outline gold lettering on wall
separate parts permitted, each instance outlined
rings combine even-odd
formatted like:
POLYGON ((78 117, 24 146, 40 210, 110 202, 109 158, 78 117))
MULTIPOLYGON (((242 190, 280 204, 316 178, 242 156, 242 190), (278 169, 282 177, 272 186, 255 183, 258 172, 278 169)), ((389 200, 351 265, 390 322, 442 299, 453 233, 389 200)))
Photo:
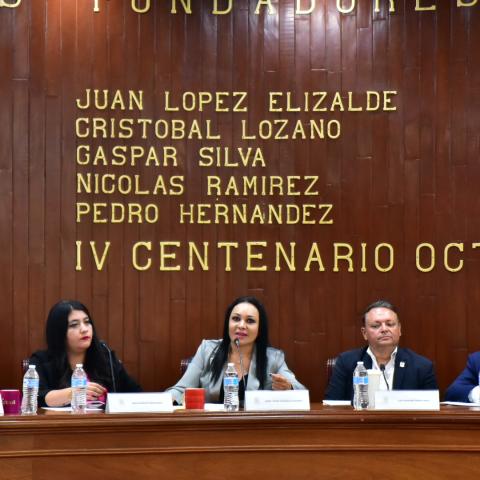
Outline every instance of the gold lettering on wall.
POLYGON ((352 246, 347 243, 335 242, 334 245, 334 265, 333 272, 340 272, 339 266, 339 262, 344 261, 347 263, 349 272, 354 272, 352 256, 353 254, 353 250, 352 246))
POLYGON ((140 241, 135 243, 132 249, 132 264, 135 270, 144 271, 150 269, 152 264, 151 258, 147 258, 145 263, 141 264, 139 263, 138 258, 139 255, 138 250, 141 248, 145 248, 149 253, 152 249, 152 242, 144 242, 140 241))
POLYGON ((108 224, 106 223, 117 224, 125 223, 132 224, 134 223, 139 224, 153 224, 157 223, 160 217, 159 208, 157 204, 152 204, 142 205, 138 203, 132 203, 130 202, 125 204, 117 202, 108 203, 106 202, 95 202, 91 203, 85 202, 76 202, 76 223, 89 222, 96 224, 108 224))
POLYGON ((102 145, 95 147, 85 144, 78 144, 76 150, 76 164, 84 166, 90 165, 95 166, 126 166, 135 167, 138 165, 143 166, 166 167, 170 166, 174 167, 178 167, 177 148, 172 146, 164 146, 159 149, 152 146, 148 147, 137 145, 116 145, 108 149, 102 145))
POLYGON ((239 245, 237 242, 219 242, 217 246, 218 246, 219 249, 225 249, 225 271, 230 271, 232 270, 231 261, 231 249, 233 248, 238 249, 239 245))
POLYGON ((151 0, 131 0, 131 7, 134 12, 141 13, 145 13, 149 11, 151 7, 151 0), (145 5, 141 6, 142 2, 145 5))
POLYGON ((430 5, 427 6, 421 5, 423 2, 422 0, 416 0, 415 12, 416 11, 435 11, 436 9, 436 5, 432 5, 430 0, 430 5))
POLYGON ((104 110, 108 109, 112 110, 116 109, 125 110, 143 110, 143 91, 139 90, 138 91, 130 90, 123 94, 121 90, 115 90, 111 92, 107 89, 100 90, 98 89, 86 89, 85 92, 84 98, 76 98, 76 104, 77 108, 82 110, 92 108, 100 110, 104 110))
MULTIPOLYGON (((232 270, 258 272, 273 271, 277 272, 286 271, 322 272, 329 271, 346 273, 374 271, 384 273, 392 271, 395 264, 395 254, 393 246, 389 243, 381 243, 371 246, 364 242, 359 245, 343 242, 335 242, 322 248, 328 248, 328 254, 322 251, 319 242, 313 242, 309 245, 300 245, 296 242, 288 242, 246 241, 242 243, 230 241, 220 241, 215 243, 188 241, 170 241, 154 243, 150 241, 137 241, 132 245, 131 258, 133 269, 143 272, 155 268, 160 271, 208 271, 212 269, 222 269, 228 273, 232 270), (366 265, 371 254, 371 269, 366 265)), ((88 242, 76 241, 76 269, 80 272, 83 268, 84 256, 93 261, 97 270, 103 270, 106 264, 111 242, 106 242, 99 248, 94 241, 88 242)), ((462 255, 464 251, 464 243, 450 243, 443 248, 443 267, 447 272, 457 273, 466 266, 462 255)), ((416 248, 416 268, 422 272, 431 272, 436 266, 436 249, 431 243, 421 243, 416 248)))
POLYGON ((296 271, 295 262, 295 251, 296 243, 291 241, 289 245, 290 247, 290 251, 289 255, 281 242, 276 242, 275 247, 276 260, 275 261, 275 271, 281 271, 282 269, 280 265, 280 259, 281 257, 290 271, 296 271))
POLYGON ((173 265, 169 262, 176 260, 176 253, 169 251, 170 248, 173 247, 179 248, 181 245, 181 242, 170 241, 166 242, 160 242, 159 247, 160 245, 160 271, 181 271, 181 265, 173 265))
POLYGON ((335 222, 331 214, 334 204, 275 204, 265 203, 252 205, 248 203, 235 203, 231 204, 221 203, 208 204, 204 203, 192 203, 188 204, 180 203, 178 211, 179 224, 231 224, 290 225, 298 224, 307 225, 331 225, 335 222))
POLYGON ((385 243, 381 243, 375 247, 375 267, 377 271, 383 272, 387 272, 393 269, 394 265, 394 250, 391 244, 385 243), (388 258, 387 266, 381 266, 379 258, 380 256, 381 250, 386 250, 388 258))
POLYGON ((366 250, 367 248, 367 243, 361 243, 361 272, 366 272, 367 270, 366 260, 367 260, 366 250))
POLYGON ((264 265, 254 264, 254 262, 263 260, 263 253, 255 249, 259 247, 267 248, 267 241, 246 241, 247 257, 247 262, 246 271, 266 271, 268 266, 264 265))
POLYGON ((325 270, 322 260, 318 244, 314 242, 311 246, 305 267, 305 271, 310 271, 311 269, 311 264, 315 262, 318 266, 318 271, 320 272, 324 272, 325 270))
POLYGON ((348 0, 336 0, 336 3, 337 9, 340 13, 347 14, 352 12, 356 7, 356 0, 350 0, 350 6, 347 8, 343 7, 343 3, 344 3, 348 0))
MULTIPOLYGON (((249 99, 247 91, 163 91, 155 94, 155 109, 150 109, 144 90, 87 88, 74 100, 80 116, 75 119, 76 149, 76 222, 91 225, 153 225, 166 220, 182 225, 301 225, 315 236, 319 224, 324 231, 334 224, 333 203, 320 203, 328 197, 328 187, 319 176, 304 174, 319 171, 314 169, 302 171, 303 175, 290 174, 282 168, 268 170, 279 174, 261 174, 277 160, 275 150, 254 141, 299 141, 335 140, 340 137, 342 125, 334 116, 387 113, 397 111, 398 92, 394 90, 332 91, 268 91, 257 99, 249 99), (197 168, 198 184, 191 195, 181 198, 187 191, 192 168, 197 168), (266 118, 250 114, 249 107, 253 101, 262 102, 266 118), (233 140, 222 131, 232 120, 239 130, 233 140), (145 116, 145 111, 159 112, 158 119, 145 116), (176 197, 165 203, 166 197, 176 197)), ((391 272, 395 266, 395 251, 390 243, 343 242, 337 241, 325 246, 324 241, 311 243, 254 241, 247 237, 242 243, 220 238, 215 242, 199 242, 169 238, 155 242, 139 237, 131 246, 131 267, 138 271, 207 271, 211 269, 238 270, 256 272, 274 271, 337 272, 391 272)), ((464 266, 464 243, 450 243, 437 252, 431 243, 423 243, 405 255, 415 258, 417 270, 429 273, 439 264, 448 272, 459 272, 464 266)), ((110 241, 98 246, 94 241, 78 240, 76 244, 76 270, 81 271, 86 260, 98 270, 105 269, 111 248, 110 241)), ((214 2, 214 11, 228 13, 233 7, 234 1, 214 2)), ((295 5, 306 14, 316 2, 306 0, 295 5)), ((357 5, 346 0, 340 4, 345 11, 357 5)), ((138 1, 134 4, 141 10, 151 3, 138 1)), ((183 8, 190 8, 190 3, 182 2, 183 8)), ((265 9, 270 2, 259 2, 265 9)), ((473 242, 472 249, 480 247, 473 242)))
MULTIPOLYGON (((313 13, 317 7, 317 0, 296 0, 294 10, 295 15, 308 15, 313 13)), ((191 0, 171 0, 170 5, 170 14, 192 14, 192 4, 191 0), (182 8, 176 7, 179 2, 182 8)), ((223 9, 218 0, 212 0, 212 6, 211 13, 214 15, 224 15, 233 13, 234 0, 223 0, 223 9)), ((357 0, 335 0, 335 4, 337 11, 341 14, 349 14, 357 10, 357 0)), ((145 14, 151 11, 151 0, 131 0, 131 10, 136 13, 145 14)), ((258 0, 256 6, 254 13, 260 16, 265 10, 269 16, 277 13, 273 5, 271 0, 258 0)), ((414 10, 417 11, 436 11, 436 5, 432 4, 432 0, 428 0, 431 4, 427 5, 422 4, 427 0, 416 0, 414 10)), ((380 6, 381 2, 388 2, 390 14, 395 12, 395 0, 371 0, 374 2, 373 11, 376 13, 380 12, 380 6)), ((0 8, 16 8, 21 5, 22 0, 0 0, 0 8)), ((467 8, 472 7, 478 4, 478 0, 457 0, 456 4, 457 8, 467 8)), ((93 13, 100 13, 100 0, 93 0, 93 13)))
POLYGON ((276 13, 276 11, 271 2, 271 0, 258 0, 257 5, 255 10, 255 14, 260 14, 262 5, 267 7, 268 14, 272 15, 276 13))
MULTIPOLYGON (((109 241, 104 242, 104 246, 100 256, 95 241, 89 241, 90 250, 95 264, 96 269, 99 271, 103 270, 105 263, 111 244, 111 242, 109 241)), ((82 259, 83 259, 83 241, 76 241, 76 271, 82 271, 83 269, 82 259)))
POLYGON ((189 242, 188 265, 188 271, 195 271, 193 258, 195 258, 201 267, 203 271, 209 271, 208 256, 208 252, 209 242, 203 242, 203 253, 201 253, 194 242, 189 242))
MULTIPOLYGON (((395 4, 394 0, 388 0, 389 2, 389 12, 395 12, 395 4)), ((374 11, 376 13, 380 12, 380 0, 375 0, 375 4, 374 11)), ((386 1, 384 0, 382 0, 382 1, 386 1)))
POLYGON ((10 8, 14 8, 18 7, 21 3, 22 0, 13 0, 13 3, 11 3, 5 0, 0 0, 0 8, 3 7, 10 8))
POLYGON ((419 271, 424 272, 428 272, 432 271, 435 267, 435 249, 432 244, 426 243, 422 243, 417 246, 416 251, 416 266, 419 271), (424 264, 421 260, 422 251, 426 252, 425 255, 429 256, 428 263, 424 264))
POLYGON ((200 158, 198 162, 199 166, 204 167, 237 167, 241 166, 246 167, 266 167, 266 162, 260 147, 237 147, 233 149, 227 146, 223 147, 204 147, 200 148, 199 153, 200 158))
MULTIPOLYGON (((180 0, 180 2, 183 8, 183 12, 188 14, 192 14, 191 5, 191 0, 180 0)), ((171 5, 171 13, 176 15, 177 11, 177 0, 172 0, 171 5)))
POLYGON ((218 4, 218 0, 214 0, 212 13, 215 15, 222 15, 227 14, 231 12, 233 7, 233 0, 227 0, 227 6, 225 9, 221 10, 219 9, 218 4))
POLYGON ((352 91, 343 92, 309 91, 303 92, 303 95, 298 95, 298 100, 293 92, 285 92, 273 91, 268 93, 268 111, 276 113, 287 112, 308 112, 312 113, 327 112, 342 112, 347 111, 352 112, 373 111, 394 111, 398 108, 393 104, 394 98, 398 93, 396 90, 390 90, 380 91, 369 90, 358 94, 352 91))
POLYGON ((314 11, 315 7, 316 0, 309 0, 309 4, 308 8, 302 8, 302 3, 305 4, 305 1, 300 0, 296 0, 295 13, 295 14, 300 15, 306 15, 310 14, 314 11))
POLYGON ((456 267, 452 267, 450 264, 449 255, 449 253, 451 249, 455 249, 459 251, 459 252, 463 252, 464 250, 464 245, 461 243, 450 243, 445 247, 444 252, 444 265, 447 271, 453 272, 457 272, 461 270, 463 267, 464 263, 463 259, 460 259, 456 267))
POLYGON ((469 2, 465 2, 461 0, 457 0, 457 7, 470 7, 476 5, 478 2, 478 0, 473 0, 469 2))

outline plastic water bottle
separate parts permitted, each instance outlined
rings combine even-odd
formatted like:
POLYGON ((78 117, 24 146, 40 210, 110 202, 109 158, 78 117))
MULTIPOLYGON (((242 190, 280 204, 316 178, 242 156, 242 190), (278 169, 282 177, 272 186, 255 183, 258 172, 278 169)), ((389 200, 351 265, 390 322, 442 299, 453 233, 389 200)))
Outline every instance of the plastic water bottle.
POLYGON ((224 379, 224 409, 229 412, 239 411, 239 379, 233 363, 228 363, 227 368, 225 372, 224 379))
POLYGON ((368 394, 368 374, 367 370, 362 362, 357 362, 357 366, 354 371, 353 376, 353 388, 354 392, 353 401, 353 405, 354 409, 359 410, 368 408, 369 401, 368 394))
POLYGON ((72 395, 71 405, 72 409, 72 413, 86 413, 86 409, 87 401, 86 397, 87 383, 87 376, 83 368, 83 364, 76 364, 76 368, 73 372, 71 379, 72 395))
POLYGON ((29 365, 28 369, 25 374, 23 378, 23 394, 21 407, 21 411, 22 415, 36 415, 37 413, 38 398, 39 384, 39 377, 35 365, 29 365))

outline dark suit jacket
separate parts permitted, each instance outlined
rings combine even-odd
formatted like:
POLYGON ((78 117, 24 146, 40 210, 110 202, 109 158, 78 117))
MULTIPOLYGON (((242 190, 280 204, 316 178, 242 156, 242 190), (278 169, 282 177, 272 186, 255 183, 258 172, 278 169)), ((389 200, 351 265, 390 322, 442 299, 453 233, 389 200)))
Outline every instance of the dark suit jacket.
MULTIPOLYGON (((36 369, 39 376, 39 389, 38 404, 40 408, 46 406, 45 397, 50 390, 55 390, 70 387, 70 378, 60 378, 55 367, 54 360, 47 351, 37 351, 30 357, 30 363, 36 365, 36 369)), ((128 375, 123 365, 112 351, 112 362, 117 392, 137 392, 141 391, 141 387, 128 375)), ((89 379, 104 386, 109 392, 113 392, 113 384, 110 376, 104 379, 99 379, 87 372, 89 379)), ((105 361, 108 362, 108 356, 105 356, 105 361)), ((109 364, 107 363, 109 372, 109 364)))
POLYGON ((469 402, 468 395, 473 388, 479 385, 480 359, 480 352, 476 352, 468 356, 466 368, 464 370, 448 388, 445 394, 445 400, 450 401, 469 402))
MULTIPOLYGON (((398 347, 395 362, 395 369, 393 387, 394 390, 434 390, 438 389, 437 382, 432 362, 426 358, 408 349, 398 347)), ((358 361, 363 361, 366 368, 371 370, 372 366, 372 360, 367 351, 368 346, 364 348, 348 351, 341 354, 337 359, 331 379, 325 393, 325 399, 332 400, 353 400, 353 372, 356 367, 358 361)))

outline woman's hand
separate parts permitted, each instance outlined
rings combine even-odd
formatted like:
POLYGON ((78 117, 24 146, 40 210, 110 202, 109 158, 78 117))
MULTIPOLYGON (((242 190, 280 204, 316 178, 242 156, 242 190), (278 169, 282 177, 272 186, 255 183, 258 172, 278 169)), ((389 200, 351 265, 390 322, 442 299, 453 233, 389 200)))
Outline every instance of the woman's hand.
POLYGON ((95 401, 106 394, 107 390, 106 388, 99 384, 92 382, 88 382, 87 387, 86 395, 87 397, 87 401, 95 401))
POLYGON ((275 390, 288 390, 292 389, 292 385, 288 379, 280 374, 272 374, 274 373, 270 374, 272 379, 272 389, 275 390))

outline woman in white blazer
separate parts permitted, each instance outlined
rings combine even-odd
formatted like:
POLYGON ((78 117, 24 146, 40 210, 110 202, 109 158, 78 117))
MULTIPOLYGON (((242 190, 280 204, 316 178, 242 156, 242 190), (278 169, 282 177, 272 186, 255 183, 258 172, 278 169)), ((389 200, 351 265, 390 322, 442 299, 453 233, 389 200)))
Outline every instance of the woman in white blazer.
POLYGON ((219 340, 203 340, 182 378, 172 387, 167 390, 171 392, 175 403, 183 404, 183 395, 186 388, 206 388, 205 400, 211 403, 217 402, 223 403, 223 376, 228 363, 234 363, 240 382, 239 397, 243 401, 245 390, 269 390, 306 389, 303 385, 296 380, 295 376, 286 364, 284 353, 280 350, 270 347, 268 339, 268 319, 264 306, 254 297, 247 296, 237 298, 226 310, 224 322, 223 338, 219 340))

